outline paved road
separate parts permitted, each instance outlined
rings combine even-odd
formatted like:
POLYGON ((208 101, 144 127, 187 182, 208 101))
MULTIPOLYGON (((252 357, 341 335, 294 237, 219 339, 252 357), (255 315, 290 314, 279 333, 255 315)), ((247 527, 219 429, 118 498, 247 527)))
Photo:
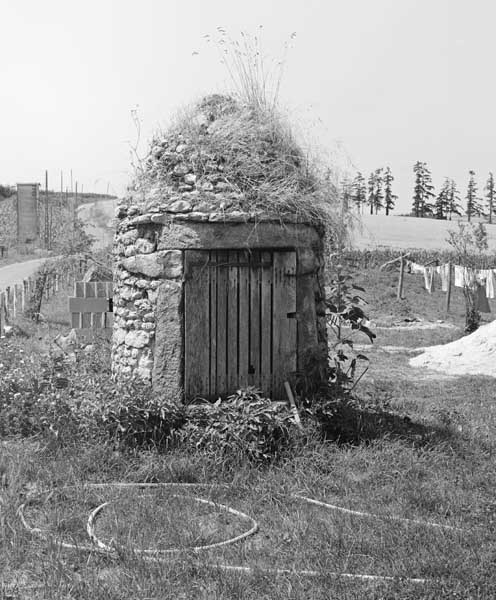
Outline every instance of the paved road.
POLYGON ((20 283, 25 279, 31 276, 46 259, 47 258, 41 258, 13 264, 0 268, 0 290, 13 285, 20 283))
POLYGON ((112 243, 114 232, 114 210, 118 199, 100 200, 95 202, 82 204, 78 209, 78 216, 83 222, 87 233, 95 238, 94 247, 96 249, 103 248, 112 243))
MULTIPOLYGON (((99 248, 103 247, 112 242, 113 236, 113 217, 116 200, 105 200, 82 205, 78 210, 79 216, 85 224, 86 231, 95 237, 95 247, 99 248)), ((34 274, 37 269, 47 258, 40 258, 8 265, 0 268, 0 291, 9 286, 21 283, 25 279, 34 274)))

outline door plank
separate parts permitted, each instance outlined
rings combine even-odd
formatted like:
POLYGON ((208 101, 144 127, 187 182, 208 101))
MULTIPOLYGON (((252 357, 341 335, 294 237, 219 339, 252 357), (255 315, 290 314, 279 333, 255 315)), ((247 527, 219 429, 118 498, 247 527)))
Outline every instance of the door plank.
POLYGON ((218 307, 217 298, 217 251, 213 250, 210 253, 209 276, 209 313, 210 317, 209 324, 209 340, 210 344, 209 359, 209 399, 216 399, 218 396, 217 381, 217 314, 218 307))
POLYGON ((250 278, 249 255, 249 251, 239 251, 239 258, 243 265, 239 267, 239 289, 238 293, 239 309, 238 355, 238 387, 244 388, 249 385, 248 378, 248 374, 250 358, 249 346, 250 330, 250 278))
POLYGON ((224 251, 218 251, 217 256, 217 338, 216 342, 217 364, 216 388, 218 394, 225 394, 227 387, 227 344, 228 308, 227 299, 229 287, 229 278, 228 253, 224 251))
POLYGON ((297 341, 296 300, 296 252, 274 252, 274 260, 273 275, 274 279, 273 288, 273 362, 272 381, 273 395, 274 399, 283 399, 285 395, 284 384, 296 371, 296 345, 297 341))
POLYGON ((261 387, 260 372, 260 322, 261 311, 260 294, 261 278, 260 255, 260 251, 253 251, 250 256, 250 302, 249 306, 250 310, 249 347, 249 367, 248 382, 250 386, 261 387))
POLYGON ((228 252, 230 265, 228 271, 229 284, 227 302, 227 317, 228 321, 227 330, 227 353, 226 357, 227 369, 227 393, 232 394, 239 388, 238 371, 238 334, 239 326, 238 319, 239 315, 238 306, 238 252, 232 250, 228 252))
POLYGON ((185 283, 184 287, 185 319, 184 324, 185 337, 184 341, 185 363, 184 383, 186 400, 199 396, 204 397, 209 393, 209 310, 207 298, 209 286, 208 253, 191 251, 185 251, 185 283))
POLYGON ((263 393, 270 397, 272 394, 272 293, 272 253, 267 251, 261 251, 261 313, 260 342, 260 386, 263 393))

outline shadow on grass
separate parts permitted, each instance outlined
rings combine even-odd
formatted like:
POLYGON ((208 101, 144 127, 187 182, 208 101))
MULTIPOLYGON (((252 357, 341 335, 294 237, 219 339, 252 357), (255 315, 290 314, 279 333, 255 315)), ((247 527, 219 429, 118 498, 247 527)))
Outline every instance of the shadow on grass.
POLYGON ((320 422, 324 439, 343 445, 355 445, 366 444, 378 439, 389 438, 399 438, 410 441, 417 446, 434 446, 448 442, 455 446, 462 440, 456 429, 448 425, 430 425, 413 421, 410 417, 401 415, 376 406, 362 406, 351 398, 330 402, 317 410, 317 416, 320 422))

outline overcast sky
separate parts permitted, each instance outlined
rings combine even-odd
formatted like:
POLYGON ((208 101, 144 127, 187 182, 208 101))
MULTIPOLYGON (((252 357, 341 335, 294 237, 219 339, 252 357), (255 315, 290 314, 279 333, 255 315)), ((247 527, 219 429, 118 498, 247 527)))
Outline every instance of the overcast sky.
POLYGON ((284 43, 297 32, 287 59, 280 99, 294 121, 317 143, 333 149, 338 141, 363 173, 389 164, 395 176, 400 211, 409 209, 413 182, 412 165, 417 160, 426 161, 432 169, 436 186, 448 175, 465 191, 469 168, 475 170, 481 189, 490 170, 496 170, 494 147, 496 129, 495 110, 496 2, 492 0, 269 0, 84 0, 0 0, 0 183, 43 181, 45 168, 49 170, 51 186, 59 187, 61 169, 67 181, 70 168, 85 191, 105 191, 109 182, 111 192, 122 193, 130 176, 129 143, 136 139, 130 110, 138 106, 145 139, 179 107, 206 93, 224 90, 230 82, 214 48, 202 37, 222 25, 234 38, 242 30, 253 34, 263 25, 262 39, 269 57, 281 57, 284 43))

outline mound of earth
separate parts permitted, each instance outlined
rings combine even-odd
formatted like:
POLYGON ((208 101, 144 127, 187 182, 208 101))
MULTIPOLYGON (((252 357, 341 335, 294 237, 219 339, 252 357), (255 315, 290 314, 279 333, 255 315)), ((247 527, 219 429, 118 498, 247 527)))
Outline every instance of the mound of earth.
POLYGON ((496 320, 481 327, 473 333, 448 344, 429 347, 423 354, 410 359, 410 365, 416 367, 422 367, 453 375, 483 375, 496 377, 496 320))

